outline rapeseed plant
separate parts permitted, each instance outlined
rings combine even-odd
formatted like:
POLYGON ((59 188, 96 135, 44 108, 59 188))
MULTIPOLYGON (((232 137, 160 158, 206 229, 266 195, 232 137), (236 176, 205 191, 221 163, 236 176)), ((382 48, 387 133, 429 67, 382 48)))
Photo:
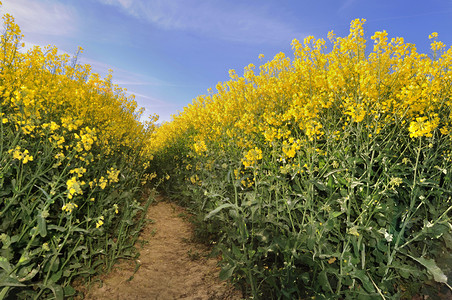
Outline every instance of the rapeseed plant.
POLYGON ((149 149, 150 134, 155 128, 156 115, 144 124, 140 122, 141 112, 132 96, 128 97, 124 90, 112 84, 112 74, 103 79, 91 72, 91 66, 75 64, 77 57, 71 58, 65 54, 60 55, 55 47, 34 47, 27 51, 23 50, 22 33, 11 15, 4 14, 4 30, 0 42, 0 154, 0 244, 0 299, 11 297, 22 299, 54 298, 61 299, 75 296, 76 292, 71 286, 74 278, 81 275, 88 281, 97 273, 108 270, 119 256, 133 255, 130 250, 143 223, 136 215, 144 207, 134 199, 140 190, 142 180, 148 179, 142 175, 152 158, 149 149))
POLYGON ((428 293, 427 279, 449 287, 452 283, 446 275, 452 268, 447 256, 452 248, 451 220, 452 200, 451 171, 452 66, 452 50, 439 41, 437 33, 431 33, 431 55, 418 53, 415 45, 406 43, 402 37, 390 38, 385 30, 372 34, 370 50, 364 37, 364 19, 351 21, 349 36, 338 37, 332 31, 327 34, 332 47, 327 50, 327 41, 310 36, 301 41, 293 40, 291 59, 282 52, 258 67, 251 65, 245 67, 242 78, 232 69, 229 81, 217 84, 216 91, 209 90, 207 95, 198 97, 171 121, 163 123, 151 137, 150 149, 154 159, 151 170, 161 178, 168 173, 172 178, 163 185, 170 193, 192 205, 194 210, 206 218, 200 224, 209 235, 218 237, 215 241, 223 257, 223 267, 220 276, 240 283, 245 292, 256 298, 295 298, 322 297, 337 299, 411 297, 422 288, 428 293))

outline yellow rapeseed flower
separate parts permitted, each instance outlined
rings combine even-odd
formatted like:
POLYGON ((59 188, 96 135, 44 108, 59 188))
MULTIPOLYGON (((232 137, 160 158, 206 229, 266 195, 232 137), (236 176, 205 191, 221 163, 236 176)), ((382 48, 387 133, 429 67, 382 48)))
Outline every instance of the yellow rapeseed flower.
POLYGON ((79 194, 83 194, 83 192, 80 185, 84 183, 82 182, 78 182, 76 176, 72 176, 66 183, 67 187, 67 197, 70 199, 72 199, 74 195, 79 194))
POLYGON ((100 189, 105 189, 106 185, 107 187, 108 180, 106 179, 102 176, 99 180, 98 186, 102 188, 100 189))
POLYGON ((17 146, 13 149, 11 149, 7 152, 13 155, 13 159, 18 159, 16 160, 22 161, 23 164, 25 164, 30 161, 33 161, 33 156, 29 155, 29 151, 25 149, 26 150, 21 151, 21 147, 19 146, 17 146))
POLYGON ((97 228, 101 227, 104 223, 104 217, 102 216, 100 216, 97 221, 96 224, 96 228, 97 228))
POLYGON ((115 183, 119 181, 118 177, 120 172, 119 170, 112 168, 109 169, 111 170, 107 170, 108 178, 110 183, 115 183))
POLYGON ((432 119, 434 120, 428 120, 428 118, 424 116, 425 117, 418 117, 415 119, 416 120, 411 122, 409 127, 410 137, 414 138, 417 137, 423 137, 421 136, 431 137, 432 135, 433 130, 437 128, 439 123, 439 119, 437 118, 432 119))
POLYGON ((262 159, 262 151, 260 148, 256 147, 255 148, 250 150, 246 152, 243 159, 242 160, 243 165, 247 168, 254 165, 255 164, 260 160, 262 159))
POLYGON ((85 172, 86 174, 86 168, 80 167, 78 168, 76 168, 69 171, 70 174, 72 174, 76 173, 77 175, 77 177, 82 177, 85 172))
POLYGON ((70 202, 66 204, 62 207, 62 210, 70 214, 72 213, 73 209, 78 207, 78 205, 72 202, 70 202))

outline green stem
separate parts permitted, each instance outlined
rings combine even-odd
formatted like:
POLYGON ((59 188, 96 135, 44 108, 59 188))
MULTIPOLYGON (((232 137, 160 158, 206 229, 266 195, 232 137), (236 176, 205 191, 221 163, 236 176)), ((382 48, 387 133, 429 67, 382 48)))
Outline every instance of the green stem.
POLYGON ((3 299, 1 300, 5 299, 6 295, 7 295, 8 291, 10 288, 11 287, 4 287, 0 292, 0 299, 3 299))
POLYGON ((67 240, 72 233, 72 230, 70 229, 72 226, 72 215, 71 215, 69 220, 70 222, 70 226, 68 226, 68 232, 65 237, 63 243, 59 244, 62 246, 58 246, 57 251, 54 255, 50 266, 43 284, 46 286, 52 270, 53 264, 54 264, 56 259, 59 254, 61 249, 63 248, 67 241, 67 240))
POLYGON ((412 211, 413 207, 414 207, 415 201, 417 195, 414 195, 414 191, 415 189, 418 170, 419 161, 422 143, 421 137, 419 140, 419 145, 417 153, 412 186, 411 190, 410 201, 410 212, 407 213, 406 217, 403 222, 402 226, 398 234, 391 254, 388 259, 387 267, 385 271, 384 278, 387 274, 389 272, 389 268, 396 254, 401 247, 399 247, 400 240, 404 233, 406 226, 419 207, 422 205, 422 201, 418 206, 416 210, 412 211))
MULTIPOLYGON (((397 250, 402 248, 406 246, 417 239, 422 235, 424 234, 423 230, 422 230, 415 236, 403 244, 402 246, 398 247, 398 249, 397 250)), ((452 206, 450 206, 442 215, 433 222, 431 226, 433 227, 436 224, 442 219, 444 215, 448 213, 452 208, 452 206)), ((419 208, 422 203, 417 207, 419 208)))

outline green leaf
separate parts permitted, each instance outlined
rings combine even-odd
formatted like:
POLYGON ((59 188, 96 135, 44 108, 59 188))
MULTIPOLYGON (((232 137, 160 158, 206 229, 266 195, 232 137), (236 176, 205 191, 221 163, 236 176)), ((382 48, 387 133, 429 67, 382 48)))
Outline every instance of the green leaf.
POLYGON ((229 207, 235 207, 235 205, 230 203, 226 203, 226 204, 221 205, 207 214, 204 219, 205 220, 206 220, 210 218, 216 214, 223 209, 229 207))
POLYGON ((313 183, 316 187, 318 189, 321 191, 326 191, 327 189, 327 188, 323 182, 315 180, 312 180, 311 183, 313 183))
POLYGON ((450 230, 449 226, 445 224, 439 223, 437 223, 432 226, 433 227, 428 227, 428 229, 426 233, 431 237, 433 237, 436 239, 440 238, 442 235, 450 230))
POLYGON ((346 211, 336 211, 332 212, 328 215, 330 215, 330 218, 336 218, 344 213, 346 211))
POLYGON ((50 264, 51 268, 52 273, 53 272, 57 272, 58 268, 59 270, 60 261, 59 257, 55 255, 55 257, 54 255, 50 264))
POLYGON ((323 176, 325 178, 327 178, 331 175, 338 172, 346 171, 347 169, 342 168, 340 169, 333 170, 323 176))
POLYGON ((50 282, 56 283, 62 276, 62 270, 59 271, 53 274, 52 275, 49 280, 50 280, 50 282))
POLYGON ((236 245, 232 244, 231 247, 232 252, 231 252, 234 256, 236 258, 240 258, 244 255, 243 254, 241 251, 236 245))
POLYGON ((444 240, 447 248, 450 249, 452 249, 452 234, 448 232, 444 234, 443 237, 444 240))
POLYGON ((68 229, 64 227, 51 224, 48 227, 49 230, 56 230, 62 232, 64 232, 68 229))
POLYGON ((309 237, 307 240, 307 245, 306 245, 308 250, 313 250, 315 246, 316 242, 315 238, 309 237))
POLYGON ((400 262, 394 261, 393 264, 393 268, 396 269, 403 278, 407 279, 411 276, 409 275, 415 275, 419 273, 419 269, 417 269, 417 268, 400 262))
POLYGON ((56 300, 64 300, 64 293, 63 288, 59 285, 53 284, 51 284, 46 287, 50 289, 51 289, 54 295, 56 300))
POLYGON ((70 265, 69 268, 69 269, 74 270, 82 267, 82 264, 80 263, 74 263, 70 265))
POLYGON ((10 276, 3 276, 1 277, 0 278, 0 287, 9 286, 9 287, 13 286, 18 287, 22 287, 26 286, 26 285, 18 281, 17 279, 10 276))
POLYGON ((365 290, 370 293, 373 292, 375 292, 375 289, 372 283, 367 275, 366 275, 364 270, 357 270, 352 273, 352 275, 353 277, 358 278, 361 282, 365 290))
POLYGON ((64 296, 68 297, 70 296, 74 296, 76 293, 76 291, 72 286, 68 285, 63 288, 64 294, 64 296))
POLYGON ((236 266, 231 266, 229 263, 227 266, 223 267, 221 271, 220 272, 219 276, 220 280, 226 280, 230 278, 231 277, 234 270, 236 266))
POLYGON ((35 186, 35 187, 42 191, 45 196, 46 196, 48 202, 49 199, 50 200, 51 200, 51 196, 43 189, 40 187, 36 185, 35 186))
POLYGON ((45 237, 47 235, 46 222, 45 218, 42 217, 42 212, 39 212, 37 216, 37 221, 39 233, 40 233, 41 237, 45 237))
POLYGON ((323 290, 323 291, 328 292, 334 293, 331 287, 330 283, 328 279, 326 270, 324 270, 320 272, 318 276, 318 280, 323 290))
POLYGON ((76 227, 71 230, 74 232, 90 233, 88 232, 90 231, 79 227, 76 227))
POLYGON ((33 269, 27 274, 23 277, 19 279, 22 282, 30 280, 39 272, 40 268, 39 267, 34 269, 33 269))
POLYGON ((0 256, 0 268, 4 269, 7 273, 11 273, 13 268, 12 267, 8 261, 5 257, 0 256))
POLYGON ((11 240, 9 236, 5 234, 2 234, 2 249, 6 249, 10 246, 11 242, 11 240))
POLYGON ((447 277, 439 267, 438 267, 433 259, 426 259, 422 257, 416 258, 409 255, 407 255, 418 262, 428 269, 427 270, 433 275, 435 281, 438 282, 443 283, 447 283, 447 277))

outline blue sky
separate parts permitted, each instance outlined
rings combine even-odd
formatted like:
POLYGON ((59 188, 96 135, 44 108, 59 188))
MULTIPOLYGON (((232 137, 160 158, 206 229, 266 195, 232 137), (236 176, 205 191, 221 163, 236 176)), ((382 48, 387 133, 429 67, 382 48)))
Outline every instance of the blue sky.
POLYGON ((449 48, 452 44, 452 0, 296 0, 84 0, 2 0, 1 13, 11 13, 23 31, 27 45, 55 45, 62 51, 73 54, 79 46, 83 47, 82 62, 91 64, 94 70, 104 76, 109 68, 114 70, 113 81, 136 95, 137 104, 146 109, 145 117, 152 113, 157 113, 162 121, 167 121, 197 96, 206 94, 208 88, 214 88, 217 83, 228 80, 228 71, 233 68, 240 76, 245 66, 252 62, 257 66, 262 62, 258 60, 259 53, 265 55, 264 61, 272 59, 276 53, 283 52, 290 56, 292 38, 302 40, 309 35, 326 39, 328 31, 332 30, 340 37, 348 34, 350 21, 356 18, 367 18, 365 29, 368 40, 375 31, 387 30, 390 37, 404 37, 405 41, 416 44, 419 52, 430 53, 428 35, 433 32, 439 32, 439 38, 449 48))

